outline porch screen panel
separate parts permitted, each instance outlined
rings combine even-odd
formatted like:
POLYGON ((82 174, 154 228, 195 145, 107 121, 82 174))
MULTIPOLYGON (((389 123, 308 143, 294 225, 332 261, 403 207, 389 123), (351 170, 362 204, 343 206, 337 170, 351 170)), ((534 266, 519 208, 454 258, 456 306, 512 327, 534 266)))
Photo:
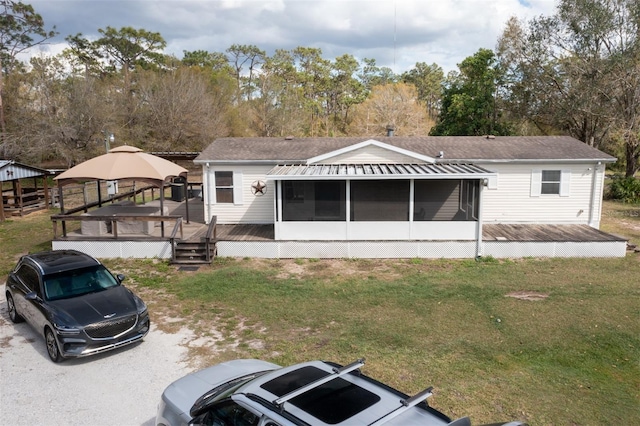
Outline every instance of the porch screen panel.
POLYGON ((414 184, 414 221, 477 221, 479 205, 478 201, 479 189, 479 180, 416 180, 414 184))
POLYGON ((463 180, 460 195, 460 207, 461 213, 457 220, 464 220, 473 221, 478 220, 479 214, 479 198, 480 184, 478 180, 463 180))
POLYGON ((409 205, 410 183, 408 180, 390 180, 386 181, 374 180, 363 180, 365 181, 353 180, 351 184, 351 221, 409 221, 409 205))
POLYGON ((461 213, 459 204, 460 194, 460 180, 416 180, 414 183, 414 221, 449 221, 460 220, 461 213))
POLYGON ((282 184, 283 189, 282 204, 282 217, 283 221, 346 221, 346 181, 284 181, 282 184))

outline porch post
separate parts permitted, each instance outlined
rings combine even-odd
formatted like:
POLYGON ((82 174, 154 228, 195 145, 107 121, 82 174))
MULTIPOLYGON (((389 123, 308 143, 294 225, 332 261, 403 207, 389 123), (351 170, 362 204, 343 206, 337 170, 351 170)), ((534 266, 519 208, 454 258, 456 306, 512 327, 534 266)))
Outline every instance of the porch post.
MULTIPOLYGON (((164 204, 164 181, 162 181, 160 189, 160 215, 164 217, 164 208, 163 210, 164 204)), ((163 239, 165 234, 164 223, 164 219, 162 219, 161 222, 161 236, 163 239)))
POLYGON ((0 182, 0 222, 4 221, 6 218, 5 219, 4 204, 4 199, 2 193, 2 182, 0 182))
POLYGON ((482 237, 483 231, 483 193, 486 186, 485 185, 486 178, 479 180, 478 208, 477 234, 477 244, 476 257, 481 257, 484 253, 484 249, 482 237))
MULTIPOLYGON (((64 215, 65 212, 64 207, 63 192, 62 185, 60 180, 58 180, 58 195, 60 210, 60 215, 64 215)), ((62 223, 62 228, 63 236, 67 237, 66 236, 66 222, 63 218, 62 223)))
POLYGON ((282 216, 282 180, 275 180, 274 183, 276 187, 276 191, 274 195, 274 239, 277 240, 279 239, 280 229, 280 224, 282 216))
POLYGON ((189 205, 188 201, 189 197, 188 186, 188 179, 189 178, 185 177, 184 186, 185 199, 186 219, 186 223, 188 224, 190 223, 189 218, 189 205))
POLYGON ((346 188, 345 189, 345 194, 346 198, 345 205, 346 215, 345 220, 346 218, 346 224, 345 228, 346 230, 346 234, 345 238, 350 241, 350 218, 351 214, 350 213, 351 207, 350 203, 351 193, 351 180, 346 179, 345 184, 346 188))
POLYGON ((45 209, 49 208, 50 199, 49 198, 48 179, 46 173, 43 177, 43 185, 44 195, 45 209))

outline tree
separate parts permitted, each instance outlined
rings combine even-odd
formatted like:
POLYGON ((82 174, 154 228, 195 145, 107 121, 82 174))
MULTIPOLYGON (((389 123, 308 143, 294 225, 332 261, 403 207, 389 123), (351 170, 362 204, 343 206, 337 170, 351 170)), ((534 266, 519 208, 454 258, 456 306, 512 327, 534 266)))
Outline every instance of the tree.
POLYGON ((109 27, 97 30, 104 36, 94 42, 96 46, 101 49, 106 59, 120 65, 123 76, 123 91, 125 99, 125 123, 130 126, 129 119, 133 114, 132 89, 130 72, 137 66, 144 68, 162 64, 165 58, 161 52, 166 47, 166 43, 160 34, 142 29, 135 29, 131 27, 123 27, 119 30, 109 27))
POLYGON ((303 92, 298 80, 299 76, 292 51, 278 49, 272 57, 266 58, 258 79, 259 94, 252 102, 251 126, 257 135, 266 137, 291 135, 304 136, 304 128, 305 116, 303 110, 303 92))
POLYGON ((418 94, 414 85, 403 83, 381 85, 372 87, 371 97, 355 107, 354 117, 349 130, 350 135, 370 136, 385 135, 388 127, 392 127, 398 136, 415 136, 427 134, 434 123, 428 116, 424 107, 418 100, 418 94))
POLYGON ((237 81, 239 98, 243 97, 247 100, 251 100, 254 89, 254 75, 258 67, 264 62, 266 53, 253 45, 240 45, 234 44, 226 50, 229 55, 228 61, 233 64, 234 69, 237 81), (246 66, 248 73, 245 77, 243 72, 246 66))
POLYGON ((43 43, 57 35, 54 25, 52 30, 47 31, 44 27, 44 22, 41 16, 35 12, 32 6, 11 0, 0 0, 0 132, 0 145, 4 145, 4 140, 6 133, 6 125, 3 100, 4 82, 4 76, 10 74, 16 65, 16 56, 32 47, 43 43))
POLYGON ((332 124, 341 135, 346 133, 350 118, 350 112, 353 106, 363 102, 366 98, 366 90, 361 82, 356 77, 356 73, 359 68, 359 64, 353 56, 345 54, 337 58, 332 65, 330 84, 328 94, 327 115, 332 116, 332 124))
POLYGON ((426 106, 427 112, 431 118, 435 120, 438 114, 439 110, 442 93, 442 86, 444 82, 444 73, 441 67, 434 63, 429 65, 423 62, 417 62, 414 68, 402 74, 402 81, 406 83, 411 83, 417 88, 418 94, 418 99, 426 106))
POLYGON ((510 133, 509 126, 501 120, 501 114, 497 105, 497 95, 503 71, 498 67, 493 51, 486 49, 480 49, 476 54, 463 60, 459 65, 459 73, 450 74, 443 90, 442 103, 437 125, 430 130, 432 135, 448 136, 457 135, 506 135, 510 133))
POLYGON ((145 100, 138 110, 140 127, 145 130, 144 138, 147 149, 162 151, 198 151, 204 149, 209 142, 225 133, 224 119, 229 97, 222 102, 217 100, 215 91, 211 90, 207 73, 186 67, 182 67, 174 71, 162 72, 146 71, 140 75, 138 85, 139 98, 145 100))
POLYGON ((15 153, 19 158, 31 161, 40 161, 53 158, 64 159, 68 166, 83 161, 98 152, 104 153, 100 133, 111 114, 109 103, 105 102, 105 84, 98 79, 81 76, 69 76, 67 64, 60 59, 64 58, 60 55, 56 57, 35 57, 30 60, 30 71, 23 74, 20 91, 16 93, 11 119, 8 123, 13 127, 20 127, 18 139, 21 151, 15 153))
POLYGON ((309 126, 306 133, 310 136, 316 136, 322 133, 323 127, 325 136, 328 132, 326 107, 327 105, 331 74, 331 63, 322 57, 322 50, 317 48, 296 47, 293 52, 293 56, 297 65, 298 73, 297 81, 300 86, 304 102, 303 107, 309 118, 308 122, 309 126))
POLYGON ((369 93, 374 86, 394 83, 398 81, 398 76, 394 74, 390 68, 386 67, 378 67, 375 59, 366 58, 363 60, 364 64, 361 68, 361 72, 358 75, 358 77, 369 93))
POLYGON ((553 16, 535 18, 528 22, 521 22, 514 18, 509 21, 499 41, 498 50, 502 62, 508 71, 511 109, 522 117, 534 123, 544 133, 556 131, 565 132, 595 147, 604 147, 617 140, 622 140, 627 177, 633 175, 640 166, 640 48, 640 3, 636 0, 560 0, 553 16))
POLYGON ((74 74, 83 75, 88 78, 90 76, 98 76, 103 73, 104 67, 102 62, 103 56, 100 52, 98 46, 94 43, 83 37, 81 33, 71 36, 65 37, 69 47, 63 51, 63 57, 68 61, 72 68, 74 74))
POLYGON ((223 53, 217 52, 209 52, 202 50, 198 50, 196 51, 183 51, 183 56, 182 63, 187 66, 196 66, 205 69, 209 69, 213 71, 217 71, 227 69, 229 66, 227 57, 223 53))

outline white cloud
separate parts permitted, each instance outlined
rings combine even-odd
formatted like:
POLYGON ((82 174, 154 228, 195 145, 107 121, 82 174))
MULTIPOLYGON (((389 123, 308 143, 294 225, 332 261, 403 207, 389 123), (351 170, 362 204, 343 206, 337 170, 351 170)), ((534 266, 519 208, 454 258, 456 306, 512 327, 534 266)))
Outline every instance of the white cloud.
POLYGON ((321 48, 325 57, 331 59, 344 54, 350 54, 361 60, 365 58, 376 59, 377 65, 390 67, 399 73, 408 70, 417 62, 436 63, 446 70, 457 69, 455 65, 481 48, 493 48, 508 19, 513 15, 525 19, 543 14, 548 15, 554 11, 554 0, 275 0, 33 0, 27 1, 44 19, 47 29, 55 24, 61 35, 47 48, 53 53, 60 52, 64 37, 81 33, 87 38, 98 37, 98 28, 130 26, 160 33, 167 42, 166 52, 181 58, 184 50, 202 50, 223 52, 233 44, 255 45, 271 54, 277 49, 291 49, 300 46, 321 48))

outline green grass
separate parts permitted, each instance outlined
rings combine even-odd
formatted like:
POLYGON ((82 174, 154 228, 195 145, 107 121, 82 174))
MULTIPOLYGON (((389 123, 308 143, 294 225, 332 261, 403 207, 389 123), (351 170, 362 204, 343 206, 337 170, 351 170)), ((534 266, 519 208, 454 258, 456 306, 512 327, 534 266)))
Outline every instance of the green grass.
MULTIPOLYGON (((533 425, 573 425, 640 424, 640 254, 630 252, 625 258, 601 259, 442 260, 420 259, 394 260, 338 260, 304 259, 290 260, 217 259, 212 266, 195 273, 181 273, 164 261, 108 259, 106 263, 115 272, 126 273, 129 284, 148 301, 153 321, 170 332, 173 322, 165 320, 169 316, 185 318, 176 327, 187 325, 200 335, 217 336, 219 352, 205 348, 192 354, 208 364, 239 357, 257 357, 284 364, 319 358, 346 364, 362 356, 368 360, 364 372, 411 394, 433 384, 436 390, 430 403, 452 417, 470 415, 475 423, 521 418, 533 425), (541 296, 538 301, 509 297, 519 291, 541 296)), ((51 236, 51 224, 46 214, 0 223, 3 250, 0 267, 5 276, 19 253, 47 249, 51 236)), ((640 218, 633 217, 634 207, 608 204, 602 226, 640 241, 640 218)))

